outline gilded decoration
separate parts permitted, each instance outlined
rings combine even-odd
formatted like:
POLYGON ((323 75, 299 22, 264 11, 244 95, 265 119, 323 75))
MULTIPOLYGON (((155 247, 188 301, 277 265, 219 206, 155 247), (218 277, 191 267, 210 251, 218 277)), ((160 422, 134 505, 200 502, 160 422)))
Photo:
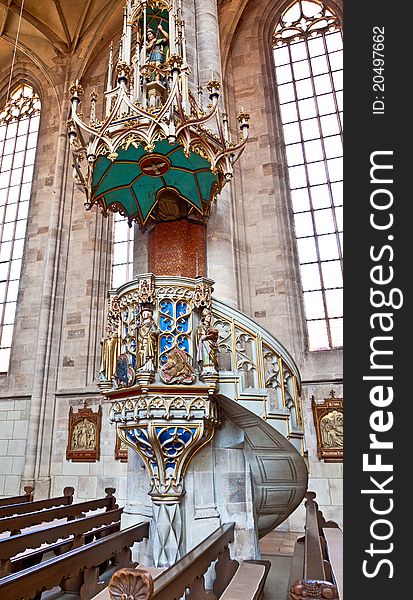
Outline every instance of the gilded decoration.
POLYGON ((247 141, 249 115, 243 110, 238 116, 241 138, 233 141, 226 112, 221 110, 219 101, 221 82, 212 74, 204 90, 200 89, 197 101, 189 92, 190 65, 187 60, 185 24, 180 0, 174 0, 162 6, 155 0, 128 0, 124 9, 122 33, 118 49, 109 48, 103 115, 99 119, 96 113, 98 95, 94 90, 90 97, 90 113, 88 119, 84 119, 81 108, 84 91, 78 80, 69 87, 72 110, 68 125, 68 136, 74 159, 74 179, 77 186, 85 194, 85 209, 90 210, 95 203, 105 216, 110 211, 118 211, 143 228, 154 218, 160 192, 172 187, 188 206, 201 217, 208 218, 213 201, 233 175, 233 165, 244 150, 247 141))
POLYGON ((333 389, 330 397, 325 399, 322 403, 316 403, 313 395, 312 399, 312 407, 317 439, 317 450, 318 458, 322 459, 326 462, 342 462, 343 458, 343 398, 336 398, 333 389))
MULTIPOLYGON (((122 364, 117 378, 104 382, 102 372, 100 388, 106 390, 147 384, 189 385, 199 382, 212 385, 216 376, 220 384, 230 383, 234 390, 234 398, 238 400, 261 400, 263 404, 263 417, 270 419, 283 419, 286 423, 288 437, 303 438, 303 418, 300 394, 300 383, 294 363, 286 358, 285 352, 268 333, 237 312, 212 299, 212 281, 206 278, 157 277, 151 274, 144 274, 118 291, 109 292, 107 340, 103 345, 103 350, 109 348, 108 357, 118 357, 122 354, 126 364, 122 364), (211 303, 211 311, 202 305, 211 303), (140 368, 141 362, 148 371, 140 368)), ((101 358, 103 363, 111 362, 107 359, 101 358)))
POLYGON ((194 307, 203 309, 206 308, 211 309, 212 295, 212 286, 202 281, 195 286, 194 295, 193 300, 194 298, 194 307))
POLYGON ((117 296, 113 296, 108 303, 106 331, 106 336, 101 339, 102 352, 102 356, 99 379, 102 384, 107 384, 111 385, 116 372, 118 359, 122 351, 121 326, 120 319, 120 309, 117 296))
POLYGON ((155 296, 156 292, 155 293, 154 275, 149 276, 140 278, 138 286, 138 303, 148 305, 153 304, 155 300, 155 296))
POLYGON ((120 439, 120 438, 116 433, 115 441, 114 456, 115 460, 119 460, 121 462, 127 462, 128 458, 128 448, 124 441, 120 439))
POLYGON ((190 423, 176 419, 170 423, 164 423, 159 419, 153 419, 149 421, 141 420, 137 426, 125 426, 119 425, 119 436, 140 455, 147 467, 150 477, 151 487, 149 493, 154 499, 164 499, 168 498, 178 500, 184 495, 185 491, 183 477, 190 462, 195 453, 212 439, 218 421, 201 419, 191 419, 190 423))
MULTIPOLYGON (((116 418, 120 422, 124 423, 131 419, 150 419, 155 417, 159 417, 168 421, 174 418, 184 419, 199 418, 207 414, 208 404, 207 397, 203 397, 198 395, 171 395, 167 394, 161 395, 156 394, 151 396, 147 396, 141 395, 133 399, 129 399, 124 402, 116 401, 112 408, 111 417, 116 418)), ((212 418, 217 419, 214 413, 212 418)))
POLYGON ((88 408, 83 408, 74 414, 72 405, 69 411, 68 436, 68 444, 66 452, 66 459, 75 462, 93 462, 99 459, 100 451, 100 438, 102 407, 100 405, 97 413, 88 408))

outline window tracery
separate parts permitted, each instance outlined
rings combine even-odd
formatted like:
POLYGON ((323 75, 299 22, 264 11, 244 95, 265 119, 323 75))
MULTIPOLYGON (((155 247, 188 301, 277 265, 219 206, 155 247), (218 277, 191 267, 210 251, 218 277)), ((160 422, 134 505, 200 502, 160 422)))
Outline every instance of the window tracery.
POLYGON ((311 0, 298 0, 284 11, 273 33, 273 45, 277 84, 294 216, 310 350, 332 349, 342 346, 342 168, 342 34, 338 17, 322 2, 311 0))
POLYGON ((114 216, 113 229, 114 233, 113 242, 112 282, 111 287, 114 289, 131 280, 133 276, 133 256, 134 234, 134 228, 129 226, 127 219, 116 212, 114 216))
POLYGON ((38 96, 30 85, 22 84, 14 90, 5 106, 0 109, 0 372, 4 373, 8 371, 17 303, 17 299, 26 231, 28 210, 31 192, 39 126, 41 104, 38 96))

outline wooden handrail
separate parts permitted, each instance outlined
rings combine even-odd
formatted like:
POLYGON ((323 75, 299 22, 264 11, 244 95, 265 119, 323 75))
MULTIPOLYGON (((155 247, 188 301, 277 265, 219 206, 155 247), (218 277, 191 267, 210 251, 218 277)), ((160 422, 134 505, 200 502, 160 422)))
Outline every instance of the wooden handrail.
POLYGON ((154 569, 121 569, 112 576, 106 591, 98 596, 102 600, 115 600, 126 597, 130 600, 179 600, 184 597, 188 600, 216 600, 222 597, 231 598, 257 600, 262 597, 265 583, 271 565, 270 561, 261 561, 251 560, 240 562, 230 559, 229 550, 229 545, 234 539, 234 523, 230 523, 221 526, 195 548, 166 570, 157 574, 154 569), (212 589, 206 589, 204 577, 212 563, 214 563, 215 577, 212 589))
MULTIPOLYGON (((235 523, 229 523, 221 526, 217 529, 205 540, 157 577, 154 582, 154 591, 153 598, 157 600, 178 600, 182 597, 187 587, 191 588, 192 584, 197 580, 201 580, 213 561, 224 555, 226 549, 230 543, 234 541, 234 531, 235 523)), ((232 575, 234 574, 238 566, 237 561, 229 561, 236 564, 231 565, 232 575)))
POLYGON ((327 524, 315 500, 316 494, 308 490, 305 503, 306 513, 305 536, 296 541, 290 578, 289 600, 303 600, 310 596, 315 600, 322 600, 326 598, 333 600, 339 600, 337 588, 332 581, 330 564, 325 557, 325 540, 322 533, 322 526, 337 527, 332 521, 327 524))
POLYGON ((320 534, 317 515, 318 507, 314 499, 317 495, 313 492, 307 492, 305 505, 306 509, 305 542, 304 579, 324 580, 327 578, 324 567, 324 559, 320 539, 320 534))
POLYGON ((106 488, 105 491, 108 495, 104 498, 82 502, 62 507, 48 509, 38 512, 28 513, 23 515, 4 518, 0 520, 0 533, 7 531, 14 533, 20 533, 20 530, 29 527, 52 521, 56 519, 75 517, 83 513, 105 507, 107 511, 117 508, 116 499, 113 495, 115 488, 106 488))
POLYGON ((63 496, 41 500, 23 502, 0 507, 0 518, 16 515, 29 513, 62 505, 71 505, 73 501, 74 487, 65 487, 63 491, 63 496))
POLYGON ((41 592, 52 588, 61 584, 63 580, 67 580, 82 573, 84 577, 83 585, 87 587, 88 593, 80 596, 86 598, 91 598, 103 587, 97 582, 98 566, 110 559, 121 555, 120 566, 130 566, 130 547, 136 542, 148 537, 149 531, 149 522, 144 522, 112 534, 90 544, 72 550, 60 556, 45 561, 40 564, 20 572, 12 574, 0 579, 0 599, 31 600, 41 592), (123 555, 126 549, 127 556, 123 555))
POLYGON ((40 547, 43 543, 51 544, 59 540, 63 540, 73 536, 75 537, 88 532, 95 528, 115 522, 120 520, 124 508, 119 508, 114 510, 106 511, 102 513, 74 520, 67 523, 52 526, 39 530, 19 534, 6 538, 0 539, 0 559, 6 559, 15 556, 19 553, 29 549, 34 549, 40 547))
POLYGON ((31 486, 24 487, 25 494, 17 496, 12 497, 8 497, 0 499, 0 507, 18 504, 25 502, 29 502, 33 500, 33 494, 34 488, 31 486))

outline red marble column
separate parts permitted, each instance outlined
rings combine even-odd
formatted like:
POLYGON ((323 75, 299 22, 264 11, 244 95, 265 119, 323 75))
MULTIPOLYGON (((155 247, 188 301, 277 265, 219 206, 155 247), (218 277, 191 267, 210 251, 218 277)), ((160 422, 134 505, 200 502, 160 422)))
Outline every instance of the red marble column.
POLYGON ((174 221, 156 223, 149 233, 148 246, 148 261, 149 271, 157 275, 181 276, 194 278, 198 276, 206 276, 206 224, 192 222, 186 219, 181 219, 174 221))

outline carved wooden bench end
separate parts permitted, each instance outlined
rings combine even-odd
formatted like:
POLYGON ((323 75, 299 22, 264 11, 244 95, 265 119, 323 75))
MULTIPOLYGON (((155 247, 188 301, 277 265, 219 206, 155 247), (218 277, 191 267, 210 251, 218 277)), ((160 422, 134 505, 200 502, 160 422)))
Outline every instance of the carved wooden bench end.
POLYGON ((111 600, 133 600, 137 599, 142 600, 149 600, 152 598, 154 589, 153 579, 148 571, 139 569, 131 569, 125 568, 117 571, 112 577, 109 584, 108 589, 111 600))

